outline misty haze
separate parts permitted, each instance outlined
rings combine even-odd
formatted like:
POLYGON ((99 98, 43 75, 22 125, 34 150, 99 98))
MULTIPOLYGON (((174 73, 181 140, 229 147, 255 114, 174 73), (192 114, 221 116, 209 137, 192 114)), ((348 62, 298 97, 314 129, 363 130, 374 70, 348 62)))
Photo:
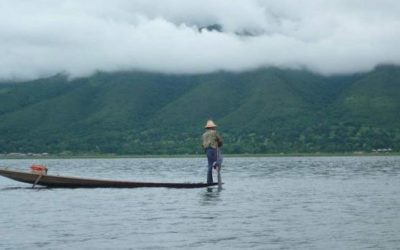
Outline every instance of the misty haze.
POLYGON ((400 1, 392 0, 278 0, 117 0, 113 1, 97 0, 0 0, 0 249, 259 249, 398 249, 400 242, 400 48, 400 1))

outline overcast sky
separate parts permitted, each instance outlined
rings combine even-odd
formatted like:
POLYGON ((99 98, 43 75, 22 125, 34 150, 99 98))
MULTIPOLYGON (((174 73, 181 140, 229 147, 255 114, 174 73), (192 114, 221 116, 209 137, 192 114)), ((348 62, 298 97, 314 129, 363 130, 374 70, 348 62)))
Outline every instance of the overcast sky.
POLYGON ((275 66, 285 68, 304 68, 326 75, 367 71, 379 64, 400 64, 400 0, 392 0, 208 0, 64 0, 0 0, 0 79, 32 79, 49 76, 62 72, 74 77, 87 76, 97 71, 140 70, 168 73, 206 73, 219 70, 242 71, 263 67, 275 66), (220 24, 223 32, 202 30, 198 28, 214 24, 220 24))

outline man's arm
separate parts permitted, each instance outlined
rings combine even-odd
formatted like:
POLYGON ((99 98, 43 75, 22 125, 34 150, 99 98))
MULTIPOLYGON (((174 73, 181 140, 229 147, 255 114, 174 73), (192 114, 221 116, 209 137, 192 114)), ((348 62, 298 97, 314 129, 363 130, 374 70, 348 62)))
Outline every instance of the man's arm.
POLYGON ((223 145, 223 141, 221 136, 217 133, 216 135, 217 139, 217 143, 218 147, 222 147, 223 145))

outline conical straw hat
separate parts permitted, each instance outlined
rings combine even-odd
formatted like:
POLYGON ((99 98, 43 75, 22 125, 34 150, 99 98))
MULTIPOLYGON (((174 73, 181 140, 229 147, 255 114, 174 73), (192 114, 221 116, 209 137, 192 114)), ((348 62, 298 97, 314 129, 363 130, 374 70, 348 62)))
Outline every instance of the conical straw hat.
POLYGON ((214 128, 218 126, 212 121, 212 120, 208 120, 205 126, 205 128, 214 128))

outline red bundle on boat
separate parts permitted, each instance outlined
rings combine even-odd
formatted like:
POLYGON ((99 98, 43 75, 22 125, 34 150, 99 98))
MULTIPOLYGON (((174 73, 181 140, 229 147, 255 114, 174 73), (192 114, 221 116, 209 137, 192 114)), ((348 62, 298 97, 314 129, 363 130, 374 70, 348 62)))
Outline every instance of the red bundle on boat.
POLYGON ((42 174, 47 174, 48 168, 46 166, 37 164, 35 164, 30 167, 32 172, 35 173, 40 174, 44 175, 42 174))

